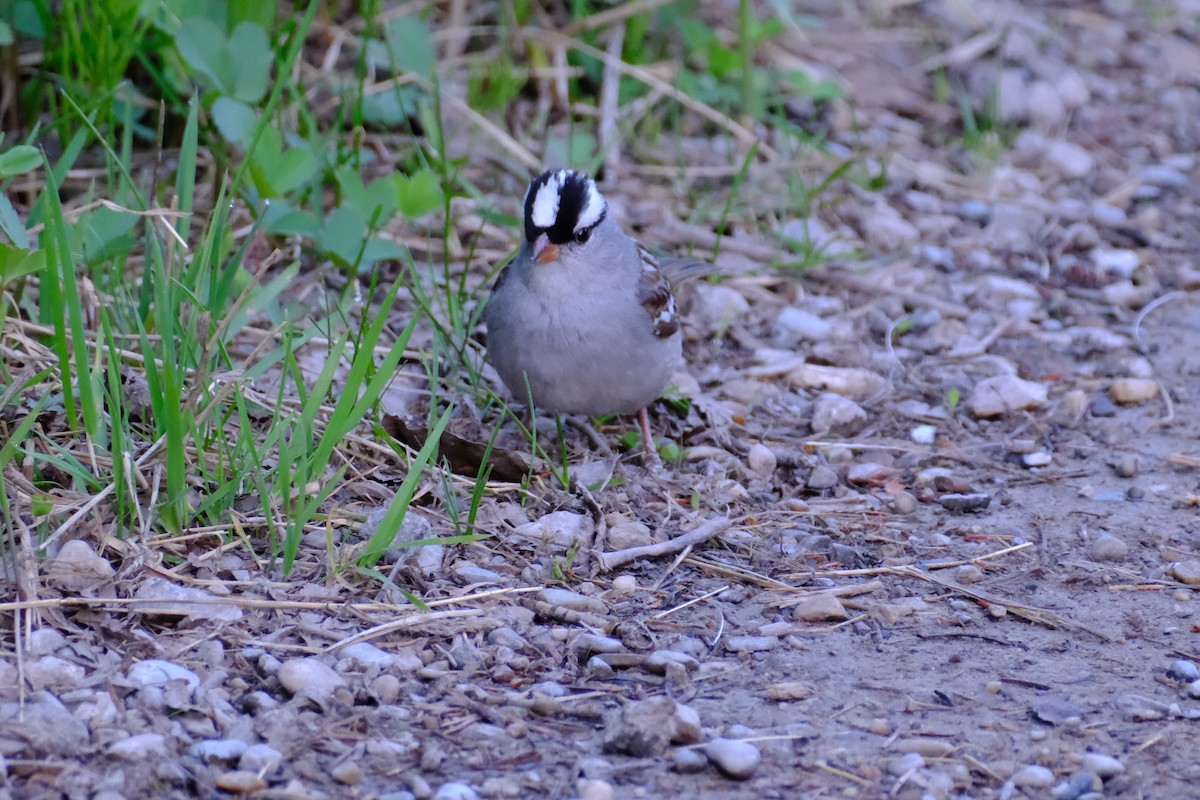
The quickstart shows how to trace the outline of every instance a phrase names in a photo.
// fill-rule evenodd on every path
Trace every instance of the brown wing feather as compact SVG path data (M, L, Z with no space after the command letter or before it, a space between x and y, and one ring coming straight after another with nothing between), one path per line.
M645 310L653 325L653 333L660 338L666 338L676 333L680 329L674 295L670 281L662 271L656 259L647 251L639 245L639 253L642 259L643 268L639 281L637 292L638 300Z

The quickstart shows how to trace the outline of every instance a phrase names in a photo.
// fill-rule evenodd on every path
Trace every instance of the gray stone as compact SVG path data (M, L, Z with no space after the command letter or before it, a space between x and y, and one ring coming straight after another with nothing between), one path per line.
M566 549L588 545L593 537L595 528L592 518L588 515L565 511L559 511L547 514L536 520L516 527L513 533L544 543Z
M23 705L16 703L0 703L0 729L6 729L24 738L40 755L63 756L73 756L80 753L88 743L90 735L86 725L74 717L55 695L45 690L32 693Z
M433 795L433 800L479 800L479 795L465 783L460 783L453 781L449 783L443 783Z
M506 626L502 626L489 631L486 638L488 643L495 646L506 646L515 651L519 651L523 650L529 646L528 641L510 627Z
M690 748L680 748L675 751L673 757L673 764L675 771L684 774L693 774L703 771L708 765L708 760L701 750Z
M1065 177L1069 179L1078 179L1089 175L1096 168L1096 161L1094 156L1084 148L1070 141L1052 141L1047 148L1045 154L1047 163Z
M77 592L96 586L114 575L114 569L108 561L97 554L90 543L82 539L72 539L62 545L59 551L46 567L46 580L68 591Z
M589 632L585 632L578 635L572 642L572 649L581 657L591 654L599 654L624 652L626 648L622 640Z
M839 478L836 472L832 469L823 465L818 465L811 470L805 484L808 488L816 490L824 490L832 488L839 484Z
M744 636L729 636L722 639L725 649L730 652L756 652L770 650L778 646L779 640L772 636Z
M1027 765L1013 774L1010 779L1013 785L1019 787L1047 788L1054 784L1054 773L1049 769L1040 765Z
M334 670L316 657L292 658L282 664L277 676L284 688L295 695L302 695L322 703L331 697L335 690L346 686L345 680Z
M802 598L794 607L792 611L792 617L799 621L812 622L833 621L846 619L848 615L844 607L836 596L828 592L817 592Z
M1094 265L1099 269L1123 278L1130 278L1142 261L1136 251L1126 249L1096 248L1090 252L1090 257Z
M925 765L925 758L918 753L912 752L899 756L888 761L886 768L889 773L895 776L902 776L921 768Z
M356 665L361 667L373 664L377 664L384 667L392 665L396 660L395 656L368 642L359 642L348 645L335 652L338 657L348 659Z
M113 756L128 761L140 761L165 754L165 737L160 734L152 733L142 733L115 742L109 746L108 753Z
M56 628L44 627L35 630L30 633L26 641L28 656L39 656L52 654L67 644L66 638Z
M606 717L603 747L605 751L623 753L636 757L656 756L664 752L669 743L686 743L698 739L700 731L699 717L693 710L667 697L658 697L629 703Z
M1058 132L1065 123L1067 116L1067 111L1061 95L1055 87L1048 82L1039 80L1033 82L1029 88L1028 108L1031 125L1042 133L1051 134Z
M1045 216L1036 210L1016 203L998 203L993 207L991 216L980 242L993 250L1010 250L1023 253L1032 250L1038 241L1038 237L1046 222Z
M938 497L937 502L948 510L957 513L980 512L986 510L991 501L991 496L985 493L947 493Z
M239 739L204 739L193 744L188 750L191 755L204 761L216 760L223 761L233 761L241 758L248 749L247 743Z
M143 614L182 617L192 620L211 620L221 622L231 622L239 620L243 615L241 609L231 603L214 602L221 598L199 587L182 586L160 577L150 577L140 585L134 595L143 603L138 608Z
M818 396L814 402L811 426L814 433L821 434L832 433L844 436L854 435L862 430L868 419L867 413L853 400L831 392L826 392Z
M902 491L897 493L893 499L894 509L897 514L907 515L916 511L919 505L917 498L911 493L907 491Z
M1125 771L1124 765L1116 758L1099 753L1091 752L1083 755L1080 766L1105 780Z
M669 650L659 650L649 655L644 663L645 668L650 672L656 674L665 674L670 666L675 665L681 666L688 672L695 672L700 665L697 659L685 653Z
M745 780L751 777L761 762L761 753L752 743L723 738L716 738L709 742L705 748L705 756L725 775L738 780Z
M707 336L724 330L733 322L738 320L750 311L750 305L744 296L734 289L727 286L700 283L695 286L694 301L692 319Z
M776 319L775 328L788 344L800 341L823 341L829 338L832 328L831 323L816 315L806 311L789 306L780 311Z
M469 563L459 563L454 568L454 572L465 584L484 584L491 583L503 585L507 583L506 579L497 572Z
M125 676L130 685L139 688L139 696L150 705L178 709L184 708L191 703L193 695L200 684L199 677L189 669L165 660L150 659L133 665Z
M774 473L777 465L777 458L773 450L761 443L756 443L750 447L746 457L747 465L751 471L761 476L768 477Z
M550 605L581 612L602 613L607 612L607 607L603 601L599 599L568 590L556 588L547 588L537 593L538 599Z
M1167 671L1167 677L1178 682L1191 682L1200 680L1200 669L1195 662L1184 659L1178 659L1173 662Z
M1169 571L1172 577L1184 584L1191 585L1195 585L1200 584L1200 560L1193 559L1174 563L1170 567Z
M34 691L50 688L62 690L75 688L81 683L85 675L85 670L80 666L53 655L44 655L39 658L33 659L26 663L25 668L26 678Z
M1013 411L1040 407L1046 402L1048 395L1047 388L1043 384L1024 380L1011 373L1004 373L983 380L976 384L966 406L978 418L988 418L997 416Z
M1089 544L1088 551L1093 561L1121 561L1125 559L1128 553L1128 546L1122 539L1106 534L1101 534Z

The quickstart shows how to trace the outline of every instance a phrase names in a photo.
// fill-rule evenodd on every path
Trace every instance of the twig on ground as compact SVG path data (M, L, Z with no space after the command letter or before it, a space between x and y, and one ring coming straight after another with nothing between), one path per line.
M599 559L603 571L608 571L641 558L650 558L678 552L694 545L700 544L732 527L732 520L722 518L710 520L694 530L662 543L631 548L610 553L600 554Z
M730 587L726 584L716 589L668 609L666 609L654 615L651 619L662 619L678 611L717 595L725 591Z
M599 102L599 147L604 156L604 167L607 180L614 181L621 162L621 143L617 123L619 108L619 97L620 75L612 65L613 61L619 61L622 53L625 35L625 24L618 24L611 29L607 46L607 51L612 60L604 66Z
M448 91L435 88L431 82L414 74L414 81L430 92L438 91L444 107L452 109L493 138L498 145L513 156L532 172L541 169L541 160L501 128L473 109L460 98Z
M612 23L623 22L630 18L654 10L675 0L636 0L632 2L624 3L600 13L589 15L572 23L562 31L568 36L576 36L582 33L602 28Z
M759 151L766 158L774 160L780 157L779 153L768 145L761 142L760 138L751 131L729 117L706 104L696 100L645 69L614 58L604 51L554 31L535 29L525 29L524 34L530 37L544 39L547 46L562 45L586 54L611 66L621 73L636 79L668 96L676 102L730 132L743 146L748 147L759 141Z
M1151 313L1158 308L1167 303L1187 296L1187 292L1180 290L1176 290L1161 296L1152 301L1140 310L1135 319L1132 326L1132 336L1135 341L1140 341L1140 326L1144 319Z
M947 358L973 358L986 353L995 342L1003 336L1019 321L1020 317L1010 316L997 325L987 334L972 345L954 349L947 354Z
M897 298L908 304L935 309L946 316L957 319L967 318L969 312L963 305L941 300L930 295L888 284L877 275L873 275L870 279L858 277L841 270L821 270L813 273L812 277L843 288L871 295L886 295Z
M480 626L495 627L500 623L485 613L482 609L468 608L425 613L390 621L359 632L336 642L325 648L326 653L357 643L366 642L396 631L422 627L442 620L466 617L474 615L485 621Z
M1166 425L1172 422L1175 416L1173 403L1168 390L1161 380L1158 384L1159 392L1166 407L1166 412L1165 416L1157 421L1157 425Z
M785 608L797 605L812 597L822 595L831 595L837 597L849 597L872 592L884 588L884 582L878 579L859 584L855 584L829 589L796 592L785 598L770 601L769 605L780 608Z
M1101 631L1080 624L1049 610L1024 604L1010 598L1005 598L962 585L954 581L936 576L931 572L907 565L891 567L895 574L916 578L934 583L950 590L970 597L983 604L999 606L1028 621L1054 628L1068 628L1090 632L1105 641L1110 641L1111 637Z

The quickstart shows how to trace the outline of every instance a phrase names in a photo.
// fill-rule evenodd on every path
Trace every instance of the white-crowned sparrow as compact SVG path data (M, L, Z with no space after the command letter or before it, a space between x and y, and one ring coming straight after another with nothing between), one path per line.
M608 212L608 205L592 179L584 173L566 169L547 171L532 181L523 201L525 240L516 256L498 275L486 308L487 345L492 362L508 389L521 401L531 396L534 404L548 411L590 415L638 413L647 452L657 459L645 407L659 395L675 372L681 356L681 337L672 287L655 258L624 232Z

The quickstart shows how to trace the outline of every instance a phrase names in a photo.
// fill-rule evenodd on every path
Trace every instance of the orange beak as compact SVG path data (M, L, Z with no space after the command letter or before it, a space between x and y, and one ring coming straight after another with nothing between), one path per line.
M557 261L559 257L559 247L550 243L547 234L543 233L535 241L533 247L533 257L536 262L540 264L548 264Z

